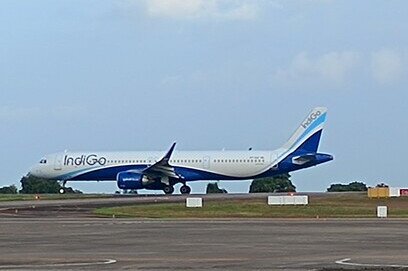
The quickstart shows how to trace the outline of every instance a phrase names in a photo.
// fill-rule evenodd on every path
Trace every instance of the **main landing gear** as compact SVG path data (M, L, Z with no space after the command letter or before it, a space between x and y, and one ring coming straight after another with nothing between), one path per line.
M190 194L191 192L191 188L188 186L184 184L184 185L180 187L180 193L183 194ZM174 191L174 187L171 185L165 185L163 188L164 193L167 194L172 194Z
M174 191L174 187L170 185L165 185L163 188L164 193L167 194L172 194Z
M191 190L192 189L188 186L184 184L184 185L180 187L180 193L183 194L190 194Z

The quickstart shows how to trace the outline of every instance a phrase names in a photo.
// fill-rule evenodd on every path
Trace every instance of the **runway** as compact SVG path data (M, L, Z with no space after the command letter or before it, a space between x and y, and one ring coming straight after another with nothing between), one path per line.
M222 220L165 220L70 218L0 218L0 253L1 257L0 270L166 270L389 270L386 268L366 269L374 265L402 267L397 270L408 270L402 266L408 266L408 220L402 220Z
M408 270L408 219L401 219L224 219L133 219L99 218L94 215L93 210L98 207L148 203L155 202L183 202L186 196L133 196L97 199L45 200L0 202L0 270L211 270L309 270L324 271L347 270ZM233 199L266 198L267 194L240 195L202 195L205 201L220 201ZM327 194L314 194L322 197Z

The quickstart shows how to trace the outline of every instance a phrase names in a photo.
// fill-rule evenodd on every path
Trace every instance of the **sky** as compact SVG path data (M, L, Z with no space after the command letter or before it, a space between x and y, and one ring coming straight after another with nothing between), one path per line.
M335 160L327 164L293 173L292 180L300 191L324 191L332 183L359 181L372 185L382 182L398 187L408 187L408 173L406 169L408 96L407 92L408 74L408 1L264 0L61 0L21 0L0 0L0 186L16 184L44 154L66 150L81 151L159 150L165 152L175 140L178 150L243 150L251 147L256 150L274 150L282 145L314 106L328 106L328 118L319 151L334 154ZM117 189L115 182L102 183L70 182L69 186L88 192L112 192ZM249 182L224 182L218 185L232 192L247 192ZM204 192L206 182L192 183L193 192Z

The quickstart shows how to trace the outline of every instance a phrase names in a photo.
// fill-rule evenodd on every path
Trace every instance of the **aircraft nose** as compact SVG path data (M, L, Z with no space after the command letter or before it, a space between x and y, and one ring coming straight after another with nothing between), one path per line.
M38 167L34 167L28 172L27 177L33 176L31 177L40 177L42 173L42 170Z

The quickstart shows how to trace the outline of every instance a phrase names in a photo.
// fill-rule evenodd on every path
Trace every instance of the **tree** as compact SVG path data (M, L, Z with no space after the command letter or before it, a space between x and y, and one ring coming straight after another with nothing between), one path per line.
M284 173L286 174L283 174L272 177L261 178L253 180L253 181L250 186L250 193L260 193L271 192L275 193L284 192L296 192L296 188L292 183L290 180L290 176L288 173Z
M0 194L17 194L18 192L17 187L14 185L10 185L12 186L7 186L0 188Z
M361 182L359 182L355 181L348 184L331 184L331 186L326 190L329 192L344 192L363 191L367 191L367 185Z
M222 189L218 187L218 183L208 183L207 185L206 192L207 194L214 193L229 193L224 189Z
M26 176L21 179L21 184L22 188L19 193L26 194L52 194L59 193L59 192L62 187L56 180L51 180L38 178L31 176ZM81 191L72 189L71 187L66 187L65 189L65 193L82 193Z

